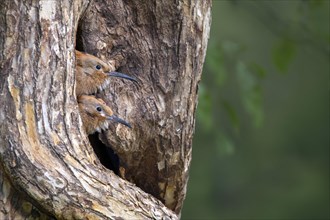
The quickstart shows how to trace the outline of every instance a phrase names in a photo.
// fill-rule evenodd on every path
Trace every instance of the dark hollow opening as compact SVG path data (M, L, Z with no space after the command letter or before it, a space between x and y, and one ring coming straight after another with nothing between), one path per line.
M93 134L88 136L91 146L92 146L95 153L99 159L102 165L111 170L116 174L118 175L119 173L119 158L116 153L112 150L111 146L108 146L103 143L99 138L99 132L98 134L97 132ZM79 20L78 24L79 23L76 34L76 42L75 49L76 49L83 52L84 50L84 46L82 36L82 30L81 25Z
M105 145L99 138L99 132L98 134L97 132L93 134L88 136L90 143L94 150L94 151L102 164L103 165L107 168L111 170L116 174L119 175L119 158L117 154L111 149L111 147Z
M79 24L77 29L76 36L76 43L75 48L80 51L84 51L83 44L82 35L82 31L80 26Z

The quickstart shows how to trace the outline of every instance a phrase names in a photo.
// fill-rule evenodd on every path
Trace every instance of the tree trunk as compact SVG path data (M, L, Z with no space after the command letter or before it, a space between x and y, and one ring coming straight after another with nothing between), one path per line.
M163 218L176 219L180 213L186 190L192 146L192 137L194 129L194 115L197 103L197 86L200 79L208 39L210 23L210 1L193 1L189 0L167 1L97 0L91 2L87 0L29 1L5 0L0 2L0 66L1 70L0 95L0 218L33 217L70 219L83 218L120 218L128 219ZM133 76L140 80L138 85L112 78L109 88L98 95L123 118L131 123L133 128L129 130L118 126L112 126L98 137L103 141L92 147L109 147L118 155L121 178L103 166L95 154L83 129L75 96L75 65L74 48L88 52L109 61L115 69Z

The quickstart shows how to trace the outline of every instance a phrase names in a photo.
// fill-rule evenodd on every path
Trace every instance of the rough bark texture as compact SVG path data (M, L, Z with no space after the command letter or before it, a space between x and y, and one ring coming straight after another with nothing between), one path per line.
M110 2L105 8L102 0L97 0L93 6L89 8L82 20L79 30L81 39L78 45L84 50L111 60L123 72L136 76L141 81L139 85L125 82L120 84L113 79L110 88L101 97L123 117L133 124L134 129L127 134L127 129L111 129L101 136L105 143L113 148L119 156L122 170L125 170L125 178L135 183L145 191L160 199L171 209L179 214L185 196L192 148L192 137L194 129L194 116L197 98L197 87L201 74L209 31L210 19L210 1L125 1L115 0Z
M193 1L189 0L173 1L96 1L91 3L87 0L31 1L6 0L0 2L0 71L0 218L36 217L49 218L120 218L128 219L163 218L176 219L177 217L169 208L179 214L181 209L186 190L191 153L191 144L194 127L194 115L197 99L197 85L200 79L210 24L210 1ZM127 182L102 166L96 157L83 130L77 106L74 88L74 52L78 22L81 24L77 34L77 48L101 57L110 62L121 71L137 77L141 81L138 85L115 80L111 82L110 89L99 95L116 111L134 126L130 131L117 125L99 137L108 145L119 155L122 176L134 184ZM167 207L152 196L161 200Z

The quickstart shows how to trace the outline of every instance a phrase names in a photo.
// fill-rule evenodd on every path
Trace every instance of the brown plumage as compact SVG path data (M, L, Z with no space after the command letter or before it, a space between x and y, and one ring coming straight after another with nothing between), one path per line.
M127 122L113 114L113 112L110 107L106 105L106 104L102 99L98 99L93 96L83 95L82 95L78 97L78 103L81 119L82 117L83 124L86 131L88 135L92 134L96 132L101 132L101 130L105 130L109 127L109 122L112 121L120 123L130 128L131 128L131 125Z
M78 51L76 49L76 96L95 94L99 90L104 89L109 83L109 76L124 78L132 81L137 82L138 81L134 78L118 72L111 72L108 64L104 62L100 59L92 55Z

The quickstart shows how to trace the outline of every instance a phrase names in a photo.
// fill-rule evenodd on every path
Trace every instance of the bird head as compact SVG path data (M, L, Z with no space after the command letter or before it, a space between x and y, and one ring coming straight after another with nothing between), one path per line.
M84 94L92 94L97 92L97 90L101 90L105 88L109 83L109 77L117 77L126 79L131 81L138 82L135 78L122 73L110 71L110 66L97 57L89 54L80 52L76 50L76 77L77 81L76 86L76 95L78 96Z
M92 134L97 131L100 132L101 130L105 130L108 128L110 120L115 122L120 123L130 128L132 127L129 123L115 115L113 113L112 109L108 106L106 104L102 99L98 99L93 96L83 95L78 97L78 102L80 114L86 131L88 134Z

